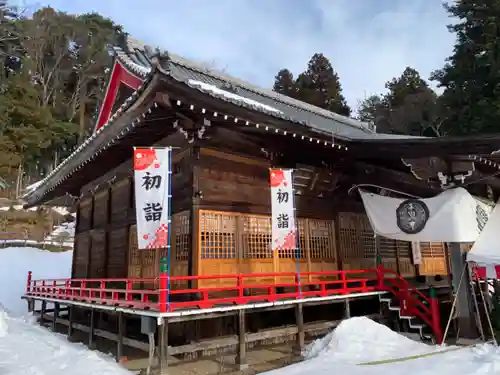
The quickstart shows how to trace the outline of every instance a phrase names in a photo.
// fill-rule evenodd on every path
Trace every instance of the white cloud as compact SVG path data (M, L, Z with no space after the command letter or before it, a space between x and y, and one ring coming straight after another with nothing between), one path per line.
M52 6L74 12L98 11L123 25L130 34L148 44L161 47L186 57L204 61L215 61L219 67L226 68L229 73L262 86L271 87L275 75L280 68L287 67L296 74L304 70L310 57L316 52L324 53L331 61L340 76L344 91L350 105L355 107L359 99L371 94L383 92L385 82L400 74L406 66L415 67L426 79L434 69L442 67L445 58L451 54L455 35L449 33L446 26L450 21L440 0L272 0L144 0L139 3L131 0L79 1L56 0L51 2Z

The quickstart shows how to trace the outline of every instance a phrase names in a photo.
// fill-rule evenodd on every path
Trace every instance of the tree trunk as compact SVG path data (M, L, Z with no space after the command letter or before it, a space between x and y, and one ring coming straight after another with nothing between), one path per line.
M80 98L79 115L79 137L78 142L80 145L83 141L85 137L86 130L85 117L85 111L86 107L85 102L85 97L84 88L82 87L80 92L81 94Z
M22 187L22 183L23 167L23 160L21 159L18 166L18 170L16 184L16 188L15 195L16 199L19 198Z
M58 150L54 151L54 157L53 164L51 168L51 171L55 169L57 167L59 155L58 151L56 151Z

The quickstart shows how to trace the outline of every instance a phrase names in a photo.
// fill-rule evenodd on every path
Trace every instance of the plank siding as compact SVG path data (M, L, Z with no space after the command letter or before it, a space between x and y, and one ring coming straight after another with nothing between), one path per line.
M73 253L74 261L74 268L72 276L74 278L86 278L89 264L89 257L90 241L89 232L82 233L76 234L75 239L75 248Z
M118 224L121 226L128 225L128 218L130 213L129 206L131 190L131 179L128 178L113 185L111 189L111 218L110 222L113 224Z
M92 225L92 208L93 198L89 197L82 200L79 204L78 211L79 209L77 232L84 232L90 230Z
M93 230L90 235L91 239L90 257L89 278L102 278L106 276L105 263L106 265L106 232L103 230Z
M128 227L121 227L123 228L112 229L109 233L109 248L107 256L107 266L106 273L108 278L119 278L127 276L127 265L128 249L127 245L128 241Z
M98 194L94 198L93 221L93 228L99 228L103 229L108 223L108 188L106 190Z
M269 185L269 169L271 165L266 159L251 159L238 155L233 155L210 149L201 149L201 156L195 171L195 178L198 182L199 189L203 194L203 198L200 202L200 209L219 211L227 211L265 215L270 215L271 203ZM325 178L321 178L318 183L313 183L318 180L317 175L326 172L319 170L319 174L312 166L309 173L303 171L299 177L304 185L300 195L295 195L295 202L297 210L299 216L304 217L331 220L335 219L334 202L328 189L332 190L333 179L329 177L325 184Z

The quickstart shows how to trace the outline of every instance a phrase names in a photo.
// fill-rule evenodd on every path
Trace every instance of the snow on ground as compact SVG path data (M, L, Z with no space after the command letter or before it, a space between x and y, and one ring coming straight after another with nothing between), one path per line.
M45 237L43 242L46 244L61 245L69 247L72 247L74 242L75 228L75 222L64 222L57 226L55 226L51 233Z
M465 348L432 346L410 340L367 318L358 317L343 321L336 330L306 348L303 362L265 373L265 375L328 375L343 372L353 375L432 375L439 374L472 375L500 374L500 350L489 343ZM90 375L128 375L132 374L106 356L89 350L83 345L69 343L64 336L52 333L48 330L37 325L32 318L26 316L26 302L19 300L25 289L27 271L32 270L34 279L69 277L72 252L58 253L51 253L32 248L0 248L0 375ZM375 361L395 359L429 353L434 355L403 361L361 367L360 363Z
M490 344L482 344L475 347L464 348L431 346L423 343L416 342L398 334L386 327L364 317L358 317L343 321L332 333L312 343L304 352L306 360L300 363L265 373L265 375L287 375L329 375L333 372L354 375L431 375L439 374L472 375L500 374L500 350ZM443 351L449 349L453 349L448 352L406 361L360 367L359 363L392 359Z
M110 357L87 349L84 345L69 343L65 336L52 333L48 330L39 326L32 317L27 316L27 303L19 298L25 293L27 271L32 270L34 279L47 278L59 278L70 277L72 252L53 253L33 248L12 247L0 250L0 375L131 375L131 373L119 365Z
M0 374L5 375L130 375L132 374L113 361L112 357L88 350L83 344L77 344L69 343L63 335L54 334L38 325L31 318L13 318L3 312L0 306Z
M15 205L10 205L2 206L0 207L0 211L7 211L11 210L18 211L22 210L31 211L33 212L38 210L40 208L37 206L31 207L27 209L24 208L22 204L19 204ZM67 207L61 206L50 206L49 208L53 211L63 216L68 215L76 216L76 214L74 213L70 213L69 209Z
M26 314L27 310L27 303L19 298L25 293L28 270L31 271L34 279L59 278L65 278L70 277L72 262L72 251L62 252L49 252L30 247L9 247L11 248L0 249L0 307L2 304L11 316L18 316Z
M4 246L14 246L33 245L41 247L45 245L62 246L66 248L72 248L74 244L75 226L75 222L64 222L59 225L54 227L51 233L45 236L43 241L29 240L25 238L9 239L0 239L0 244ZM11 232L10 234L17 234L20 238L25 235L21 233L15 233Z

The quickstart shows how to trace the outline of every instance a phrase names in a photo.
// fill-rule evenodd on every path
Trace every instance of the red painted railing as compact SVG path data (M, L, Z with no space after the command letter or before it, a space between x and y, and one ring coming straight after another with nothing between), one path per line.
M158 287L158 278L131 278L127 279L121 278L97 279L55 279L33 280L30 271L28 277L26 295L57 299L60 300L69 300L115 306L126 306L131 308L160 310L159 300L160 290Z
M303 298L324 297L376 291L386 291L398 296L401 304L401 314L417 316L427 323L434 331L439 342L441 332L437 299L426 297L395 272L379 267L374 270L350 270L319 272L283 273L271 273L199 276L168 276L164 272L157 278L76 279L63 279L33 280L29 271L25 295L64 300L69 300L104 305L125 307L163 312L194 309L204 309L217 307ZM178 285L212 280L217 284L226 286L188 288L169 288L169 285ZM256 281L263 278L276 280L276 282L264 284ZM279 282L284 279L290 282ZM427 301L428 307L422 301Z
M193 276L173 276L169 278L163 274L156 278L96 279L57 279L33 280L29 272L28 277L26 295L37 296L48 298L72 300L107 305L156 310L162 312L169 312L181 309L210 308L225 305L239 305L254 302L274 302L278 300L311 297L324 297L337 294L344 295L354 293L376 291L376 273L372 270L353 270L349 271L315 272L291 273L270 273L227 275ZM186 284L190 282L211 281L217 284L224 284L228 286L169 289L168 282L172 285ZM290 282L278 282L270 284L257 283L256 279L290 279ZM322 279L315 281L308 281L309 278Z
M378 290L385 290L398 297L400 305L400 312L401 316L414 316L425 322L434 332L438 344L442 343L443 337L440 319L439 302L435 295L427 296L422 293L418 290L406 280L394 271L381 268L379 268L378 273L384 275L378 279L381 280ZM388 274L393 277L387 277Z

